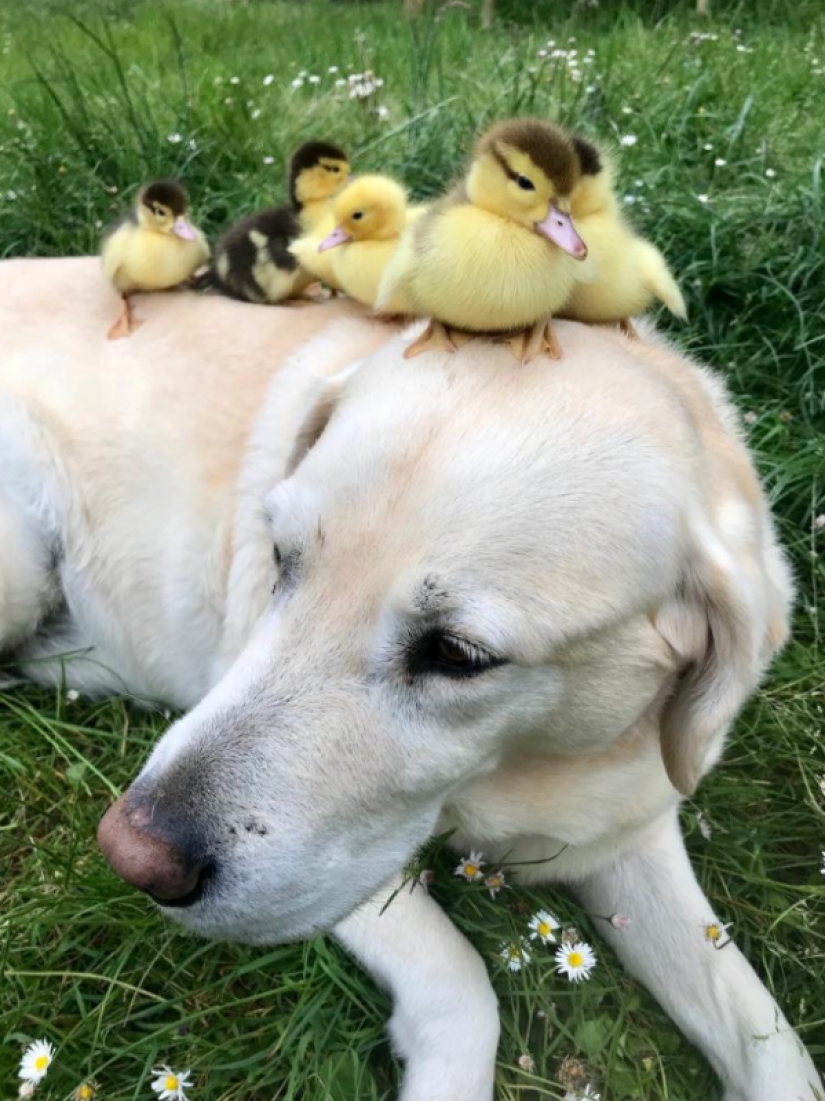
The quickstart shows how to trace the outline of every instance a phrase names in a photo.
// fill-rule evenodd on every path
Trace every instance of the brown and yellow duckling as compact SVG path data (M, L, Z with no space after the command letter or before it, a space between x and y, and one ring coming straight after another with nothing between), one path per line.
M121 313L108 333L110 340L128 336L143 323L134 317L130 295L136 292L168 290L188 281L199 267L209 259L209 248L203 235L188 219L188 196L178 181L164 180L148 184L140 190L133 210L124 215L104 233L101 249L104 273L122 297L123 305Z
M584 169L573 137L560 127L538 119L512 119L496 125L479 140L466 179L410 226L385 273L377 304L380 311L402 303L406 313L432 319L424 335L406 349L407 358L434 347L453 351L471 334L497 334L509 339L518 358L526 361L545 349L553 358L561 355L550 320L567 302L576 284L593 275L586 261L587 249L571 218L571 199Z
M316 278L301 266L289 249L291 244L303 234L319 231L326 233L333 226L329 200L346 184L350 171L349 159L339 147L323 141L309 141L300 146L290 158L288 181L290 201L286 204L261 210L233 225L218 241L209 272L198 281L198 289L213 289L242 301L263 304L277 303L301 294Z
M687 316L684 298L662 254L654 245L637 234L626 218L614 190L615 170L608 154L582 138L575 137L585 170L571 196L571 213L579 233L586 244L594 272L593 281L576 284L561 312L562 316L586 322L617 322L626 332L633 333L630 318L647 310L655 300L661 300L675 316L683 319Z

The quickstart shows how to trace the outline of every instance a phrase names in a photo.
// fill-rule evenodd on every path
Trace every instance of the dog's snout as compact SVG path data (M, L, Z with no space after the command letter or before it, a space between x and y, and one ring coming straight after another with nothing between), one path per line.
M131 800L128 791L111 806L100 821L97 838L104 856L117 875L133 886L147 893L163 906L186 906L197 900L213 868L213 863L185 830L177 829L160 815L150 814L145 804Z

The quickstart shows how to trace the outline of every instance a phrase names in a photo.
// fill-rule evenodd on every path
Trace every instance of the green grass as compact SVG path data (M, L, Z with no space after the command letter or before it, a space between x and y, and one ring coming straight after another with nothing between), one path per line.
M327 135L351 149L358 168L396 172L423 198L447 186L478 130L494 118L525 111L556 117L608 142L633 133L638 143L621 149L622 192L635 197L634 217L666 251L688 294L691 322L673 333L685 348L722 369L752 423L748 430L796 566L800 597L794 640L739 724L724 763L683 813L692 858L710 897L821 1063L825 1062L825 881L818 871L825 840L825 802L817 785L825 772L823 606L825 536L813 519L824 511L825 287L822 187L825 39L820 0L723 2L702 22L686 0L587 5L501 0L495 29L481 32L475 9L453 8L409 26L394 3L275 2L87 0L68 7L56 0L5 1L0 21L0 256L82 253L95 249L100 226L124 207L142 179L179 173L189 184L198 218L210 233L257 204L283 197L283 158L305 135ZM94 848L94 824L112 796L129 782L166 720L118 701L92 704L32 689L0 694L0 1088L11 1097L22 1042L45 1034L60 1046L59 1058L39 1095L62 1099L84 1078L97 1078L104 1098L149 1098L148 1069L159 1060L194 1068L198 1099L357 1101L392 1097L398 1075L382 1033L388 1002L328 938L267 951L201 944L164 925L146 901L113 878ZM689 1101L719 1096L706 1065L606 951L591 982L574 989L553 974L547 955L516 977L505 974L496 958L500 943L524 928L524 911L549 902L598 944L599 924L555 892L510 891L495 901L451 877L451 859L435 852L436 896L489 961L503 1011L498 1098L510 1101L560 1097L559 1066L568 1056L584 1060L607 1100ZM342 75L371 67L385 82L377 102L351 104L334 86L333 64ZM595 51L577 83L564 60L537 57L549 37L568 48L573 35L580 58ZM321 83L290 87L301 70L321 76ZM710 842L697 829L698 809L714 824ZM537 1062L532 1076L516 1067L523 1052ZM379 103L390 111L385 122L371 109ZM718 37L690 42L695 29Z

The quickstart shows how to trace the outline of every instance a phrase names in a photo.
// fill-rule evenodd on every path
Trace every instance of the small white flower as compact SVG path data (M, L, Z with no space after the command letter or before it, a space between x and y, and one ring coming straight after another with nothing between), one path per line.
M15 201L18 196L16 191L11 189L6 192L6 196L7 200L11 201Z
M493 900L506 885L506 880L504 871L500 870L485 877L484 884Z
M600 1094L594 1090L590 1084L586 1084L582 1090L572 1090L565 1093L563 1101L600 1101Z
M525 966L531 962L532 956L526 943L522 938L520 940L504 944L500 951L500 957L505 962L507 969L513 972L519 972Z
M338 87L347 86L348 82L345 78L340 78L335 80L335 86Z
M719 157L717 157L714 162L716 167L723 167L727 165L726 159Z
M379 120L386 121L389 117L389 108L383 105L379 105L376 109L376 114Z
M250 111L250 119L255 120L259 118L261 114L261 110L259 108L255 108Z
M152 1073L155 1077L151 1084L152 1090L158 1095L159 1101L186 1101L186 1095L185 1090L191 1086L191 1075L189 1069L177 1075L167 1065L163 1065L159 1068L152 1069Z
M632 107L626 105L622 107L622 114L629 115L633 113Z
M712 151L714 147L712 143L711 142L708 142L704 143L703 148L706 151Z
M700 203L707 204L709 201L709 194L697 194L697 198Z
M525 1054L520 1055L517 1061L519 1068L527 1073L533 1073L535 1070L535 1063L533 1059L529 1054L525 1053Z
M705 939L716 949L721 949L730 942L730 937L727 930L732 927L732 923L723 923L716 921L704 923L703 927Z
M313 74L308 77L309 84L316 84L320 83L321 77L317 75Z
M304 84L303 78L299 77L295 77L291 83L291 87L297 89L303 87L303 82Z
M25 1051L22 1057L18 1073L20 1079L35 1086L45 1077L54 1058L54 1046L48 1041L42 1039L33 1042Z
M820 778L819 783L820 790L823 796L825 796L825 774ZM822 521L821 527L825 527L825 516L820 517L816 519Z
M638 140L637 136L633 134L624 134L620 140L620 144L625 147L631 147L636 145Z
M268 74L264 76L264 77L262 82L264 86L268 87L273 83L275 78L273 74Z
M264 156L262 160L264 165L270 166L275 163L275 159L272 155Z
M776 174L775 170L771 168L767 168L765 171L765 176L770 179L775 178Z
M572 982L577 982L589 978L592 971L596 965L596 956L592 948L584 942L578 941L574 943L563 943L557 950L555 956L558 971L563 974Z
M328 68L328 73L331 74L336 74L340 71L339 70L338 66L333 65Z
M483 873L481 870L484 865L481 852L471 852L468 857L462 858L454 873L455 876L462 877L471 882L479 880L483 878Z
M547 911L543 910L533 915L528 924L530 931L530 939L534 941L539 940L543 944L556 943L557 939L555 933L560 927L560 923L555 915Z
M232 78L231 76L229 83L233 85L238 85L240 82L239 77L235 76L233 76Z
M632 205L636 203L637 199L635 195L629 193L623 196L623 202L628 205Z
M79 691L75 689L69 689L66 693L66 697L67 701L73 703L78 701L80 697Z
M549 52L545 49L540 49L537 56L543 59L547 57L548 53Z
M697 826L702 837L709 842L712 838L712 828L707 818L703 812L700 811L696 813ZM756 420L756 413L749 414L747 412L744 417L746 423L753 423L747 419L750 415Z
M167 141L171 144L179 144L183 139L180 133L175 132L167 135Z
M188 142L189 149L193 152L197 150L197 143L195 139L191 138Z
M628 917L619 913L614 913L610 918L610 924L618 931L623 932L627 930L631 923L631 919Z

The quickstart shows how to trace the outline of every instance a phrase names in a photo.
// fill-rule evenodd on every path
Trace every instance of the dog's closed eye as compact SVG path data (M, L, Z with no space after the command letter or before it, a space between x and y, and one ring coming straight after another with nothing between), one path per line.
M455 679L475 677L491 669L505 664L505 660L478 644L444 630L432 630L415 641L409 650L408 669L412 676L433 675L445 676Z

